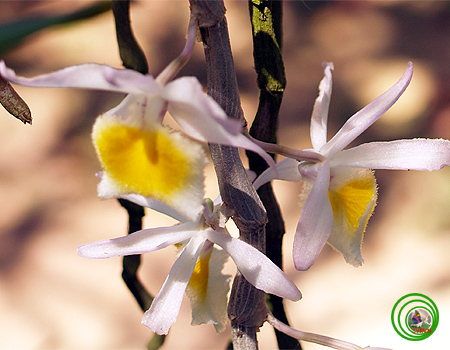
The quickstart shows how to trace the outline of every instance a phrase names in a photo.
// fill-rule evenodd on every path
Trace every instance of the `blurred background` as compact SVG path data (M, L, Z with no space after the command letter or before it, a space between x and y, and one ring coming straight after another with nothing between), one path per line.
M24 125L0 107L0 349L143 349L153 333L140 324L142 313L121 279L121 259L87 260L76 256L76 247L82 243L125 235L127 227L127 215L115 200L100 201L96 195L98 163L90 139L91 127L96 116L118 104L123 96L104 92L61 89L37 89L15 86L33 112L33 125ZM396 349L447 349L449 341L450 291L450 168L437 172L377 171L379 202L368 226L363 246L364 266L357 268L347 265L341 255L326 247L310 270L300 273L293 268L291 249L293 235L300 213L299 198L301 187L298 183L274 183L286 223L284 268L303 293L303 300L286 303L289 319L295 328L336 337L364 346L381 346ZM289 147L309 148L309 119L323 73L322 61L334 61L334 85L329 120L330 137L353 114L396 82L410 60L414 63L414 77L407 91L393 108L355 142L421 137L450 139L450 3L445 1L285 1L284 6L284 58L288 83L280 116L279 141ZM108 11L90 19L50 27L30 35L13 47L2 48L1 58L20 75L32 76L75 64L94 62L121 67L115 36L113 14ZM188 1L145 0L132 3L131 15L135 33L148 58L151 74L156 75L183 49L189 16ZM250 123L256 111L258 95L252 55L251 35L247 1L226 1L228 22L244 112ZM440 323L435 333L423 342L409 342L395 333L390 320L392 307L401 296L412 292L423 293L433 299L439 309ZM230 329L216 336L213 326L190 326L190 305L185 299L178 318L162 349L225 349ZM0 23L68 14L91 5L93 1L0 1ZM141 279L154 295L158 292L175 258L175 248L144 255ZM205 83L203 47L198 44L191 60L180 75L194 75ZM264 325L259 336L260 349L274 349L276 342L270 326ZM149 211L145 226L171 225L174 221ZM207 166L207 195L214 198L217 194L213 169ZM318 345L304 344L304 350L323 349ZM234 274L234 266L230 262L226 271Z

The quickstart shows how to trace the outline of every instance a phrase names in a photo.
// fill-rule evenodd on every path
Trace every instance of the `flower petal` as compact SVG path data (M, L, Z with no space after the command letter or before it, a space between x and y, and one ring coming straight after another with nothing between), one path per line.
M135 71L127 69L116 69L106 65L96 64L85 64L72 66L47 74L37 76L33 78L26 78L17 76L13 70L6 67L5 61L0 60L0 75L11 82L22 85L34 87L49 87L78 88L140 94L144 93L153 94L158 94L161 88L151 75L144 75Z
M145 197L137 194L130 194L119 197L130 201L143 207L146 207L154 210L169 216L181 222L185 222L190 220L186 216L180 213L176 210L170 206L165 203L154 198L149 197Z
M320 150L321 147L327 143L327 121L332 89L332 71L334 68L332 63L324 63L324 76L319 85L319 95L316 100L314 106L311 119L310 134L312 145L315 150Z
M407 68L399 81L388 90L355 114L347 120L345 124L341 128L327 144L323 146L319 153L326 155L330 159L338 152L345 148L348 145L370 126L390 108L398 99L403 93L411 81L413 70L412 62L409 62Z
M301 213L294 238L293 254L294 264L297 270L307 270L314 262L317 256L327 241L330 235L333 223L333 214L328 194L328 190L330 178L330 170L328 162L325 162L319 172Z
M203 136L209 134L208 126L219 124L230 134L236 135L241 133L243 126L243 122L235 119L229 118L215 100L205 93L199 81L194 77L182 77L167 84L164 88L163 95L171 105L171 111L174 112L174 118L183 128L186 132L194 137L206 142L209 141Z
M103 175L98 188L99 198L107 198L122 197L129 194L136 194L157 199L172 207L193 222L203 209L204 178L203 171L206 161L202 146L181 134L159 124L148 125L144 128L129 126L120 119L104 115L97 118L92 135L95 148L103 169Z
M228 252L242 274L249 282L257 288L265 292L296 301L301 298L301 293L295 285L283 271L279 268L264 254L250 245L238 239L232 237L227 234L209 229L202 232L211 241L219 245Z
M108 116L116 119L120 119L120 122L131 127L139 127L143 128L150 125L161 124L167 108L167 102L160 95L140 94L127 94L120 104L104 113L104 116Z
M333 212L333 226L328 242L331 246L343 254L346 261L354 266L360 266L363 262L361 254L361 246L364 232L366 228L368 220L373 212L377 199L377 187L373 171L366 169L338 168L332 168L331 179L329 190L329 197Z
M217 332L223 331L228 320L227 313L227 297L231 276L222 274L222 270L225 263L228 258L228 254L223 250L218 250L214 248L212 242L207 241L203 247L198 259L186 290L186 293L190 299L192 311L192 325L209 324L213 324Z
M302 180L302 176L299 171L298 167L300 163L296 160L291 158L287 158L275 164L279 174L275 174L272 168L267 169L255 180L253 184L256 190L263 185L275 179L298 182Z
M258 154L271 166L275 165L273 159L260 147L241 134L243 127L243 122L228 117L218 104L209 96L203 92L200 84L196 78L190 77L184 77L167 84L164 89L164 96L169 103L168 107L168 111L181 127L184 132L191 137L200 141L221 144L241 148L252 151Z
M160 291L153 301L150 309L146 311L141 323L148 327L158 334L167 334L172 324L176 321L186 287L189 281L195 266L195 265L206 238L199 234L192 237L184 249L179 257L175 262Z
M112 257L147 253L164 248L170 245L181 242L189 238L199 232L196 223L189 222L169 227L146 229L135 232L126 236L113 239L109 239L80 245L77 250L78 255L85 258L103 259Z
M376 142L366 143L338 153L331 162L331 166L378 169L423 170L438 170L446 166L450 165L450 141L442 139L412 139L410 140L399 140L387 142Z

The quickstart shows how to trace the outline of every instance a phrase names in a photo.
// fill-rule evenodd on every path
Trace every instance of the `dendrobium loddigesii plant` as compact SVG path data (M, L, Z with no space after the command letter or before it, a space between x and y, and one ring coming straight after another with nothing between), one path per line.
M250 245L230 236L222 223L217 222L218 205L213 211L203 199L203 172L206 156L199 142L217 142L256 151L272 166L254 181L255 189L274 179L306 182L309 192L296 230L294 242L294 261L296 269L305 270L309 268L326 242L341 252L349 263L359 266L362 262L360 248L365 228L376 204L377 188L372 169L397 169L438 170L450 163L450 141L422 139L367 143L345 150L348 145L396 102L410 82L413 70L411 62L401 78L393 87L350 118L331 140L327 142L327 122L332 82L332 63L325 64L325 77L321 81L311 120L311 141L314 148L296 151L283 146L280 153L292 156L274 165L263 149L267 145L242 135L242 123L229 119L218 105L201 91L201 86L195 78L180 78L164 86L159 85L151 76L101 65L90 64L71 67L35 78L20 78L1 61L0 74L11 81L23 85L41 87L75 87L129 93L121 104L97 118L93 128L92 139L102 167L98 191L101 198L123 198L164 213L180 221L179 225L141 230L127 236L82 245L78 249L78 255L88 258L105 258L147 253L175 244L183 248L160 291L143 317L142 323L158 334L166 334L176 320L184 293L190 297L193 315L192 324L213 324L218 332L223 330L226 322L226 306L229 278L220 272L228 253L245 278L257 288L269 293L293 300L300 300L301 293L289 278L262 253ZM355 345L320 335L289 330L270 317L269 322L293 337L340 349L363 349ZM164 126L162 120L167 110L174 117L188 136ZM214 244L224 249L218 252Z
M347 262L355 266L362 265L361 246L364 232L369 219L373 212L377 199L377 185L372 169L427 170L438 170L450 164L450 141L442 139L420 139L398 140L387 142L369 142L348 149L344 149L388 110L400 97L410 83L413 73L413 64L409 62L406 70L398 82L372 102L349 118L337 133L327 142L327 127L328 113L331 96L333 63L325 63L324 76L319 86L319 95L315 102L311 118L310 133L312 148L298 152L282 152L289 157L277 163L278 175L272 169L268 169L255 180L254 184L257 189L265 183L274 179L290 181L306 181L308 195L300 216L294 238L293 255L295 267L299 270L307 270L313 263L323 247L327 242L342 254Z
M204 93L201 85L195 77L174 78L192 51L199 23L198 14L191 14L186 47L179 59L174 61L157 77L127 69L120 69L93 63L73 66L32 78L19 77L0 60L0 77L14 83L34 87L80 88L125 93L125 97L120 104L98 117L93 126L92 141L100 163L98 194L101 199L112 198L124 199L168 215L180 223L172 226L141 229L126 236L80 245L77 252L82 257L99 259L149 253L174 245L178 248L178 256L159 292L144 315L142 323L159 335L167 334L177 318L184 294L188 294L192 309L192 325L213 324L218 332L223 330L227 322L227 302L231 276L221 273L228 256L232 258L240 274L255 288L266 293L296 301L303 297L293 281L261 251L252 245L230 235L225 225L228 219L239 217L239 208L229 208L220 195L215 202L205 198L204 168L208 160L205 142L246 149L259 154L269 166L252 184L244 174L244 179L252 191L275 179L305 182L305 201L294 237L293 256L296 270L309 270L326 242L342 253L346 261L356 267L362 264L361 246L364 232L377 201L377 186L373 169L438 170L450 164L450 141L441 139L417 139L367 143L345 149L360 135L388 110L401 96L411 81L414 66L410 62L400 80L387 91L347 120L338 132L328 141L327 129L328 113L331 97L333 63L324 63L324 74L311 118L310 133L312 148L302 150L261 142L248 135L243 121L231 118L212 97ZM273 327L293 338L316 343L342 350L356 350L364 348L337 339L293 329L275 318L263 302L263 315ZM168 112L179 125L180 131L168 127L162 122ZM267 152L277 153L288 157L276 164ZM240 331L248 325L235 325L231 325ZM367 347L363 349L381 350L385 348ZM251 327L259 328L262 323Z

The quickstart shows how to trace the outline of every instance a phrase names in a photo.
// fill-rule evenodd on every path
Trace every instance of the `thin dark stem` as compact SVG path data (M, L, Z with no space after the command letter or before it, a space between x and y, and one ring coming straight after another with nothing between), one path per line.
M144 74L148 73L148 64L144 53L135 38L132 30L129 11L130 1L128 0L112 0L112 7L115 20L117 41L119 48L119 53L125 68L132 69Z
M135 298L141 309L144 312L150 308L153 298L140 281L137 274L141 260L140 255L131 255L123 257L122 267L123 265L122 277L126 285ZM145 214L144 208L125 199L118 199L119 203L126 209L129 217L128 224L128 234L131 234L142 229L142 219ZM154 334L153 336L147 344L147 350L155 350L160 348L163 344L165 339L165 335Z
M123 256L123 268L122 277L127 286L144 312L149 308L152 302L153 298L142 285L137 276L137 272L141 262L140 255ZM118 199L119 203L126 209L129 217L128 224L128 234L131 234L142 229L142 219L145 214L144 209L140 206L124 199Z
M284 151L283 147L276 145L277 135L278 116L286 83L284 67L281 51L282 35L282 1L249 0L249 6L253 38L253 53L258 85L260 92L258 110L249 132L251 137L262 141L259 145L266 145L272 150ZM266 228L267 256L278 266L282 269L282 245L285 228L281 212L270 183L258 188L258 193L267 211L268 221ZM288 322L284 308L282 298L269 294L268 303L273 314L284 323ZM279 349L301 349L300 343L295 339L275 329ZM267 168L266 162L252 152L247 152L250 169L255 171L258 176Z

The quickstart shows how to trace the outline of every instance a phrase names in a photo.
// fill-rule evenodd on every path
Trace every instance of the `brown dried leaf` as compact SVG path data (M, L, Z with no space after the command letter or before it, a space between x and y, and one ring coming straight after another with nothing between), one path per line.
M24 100L18 94L7 80L0 76L0 102L7 111L12 115L21 121L25 124L29 123L30 124L32 123L32 119L31 112L28 106Z

